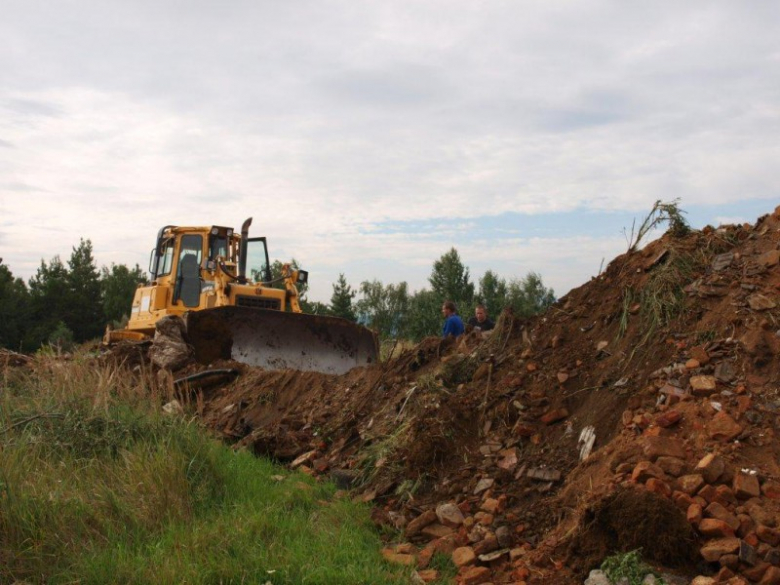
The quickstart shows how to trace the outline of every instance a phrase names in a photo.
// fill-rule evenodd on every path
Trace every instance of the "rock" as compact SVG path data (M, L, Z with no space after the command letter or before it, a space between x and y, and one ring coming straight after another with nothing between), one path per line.
M780 550L775 548L768 550L764 557L764 560L774 566L780 566Z
M647 436L644 441L643 450L645 455L649 460L653 461L662 456L675 457L679 459L686 459L686 453L682 441L674 437L652 436Z
M434 569L420 569L416 573L421 582L426 583L431 583L439 580L439 572Z
M759 585L776 585L780 584L780 568L774 566L770 566L766 571L764 575L760 581L759 580Z
M509 548L504 548L487 553L479 555L480 562L489 563L496 560L509 553Z
M707 483L714 483L723 473L725 469L725 463L722 458L712 453L709 453L697 463L695 470L696 472L701 474L704 479Z
M612 585L612 582L609 580L604 572L600 570L592 570L589 574L588 578L584 581L584 585Z
M436 516L441 524L449 527L456 528L462 524L464 520L463 514L456 504L450 503L438 505L435 511Z
M163 406L162 409L165 414L171 415L175 415L182 414L184 410L181 404L178 400L174 399Z
M758 525L756 529L756 535L761 541L766 543L774 547L780 545L780 533L778 530L762 525Z
M777 306L774 300L766 296L759 293L756 293L749 296L747 300L750 308L756 311L760 311L772 309Z
M631 476L633 481L640 483L644 483L651 478L664 478L664 471L657 465L649 461L640 461L635 467Z
M756 262L760 265L765 267L769 267L777 265L780 260L780 251L776 250L771 250L758 256Z
M717 390L717 382L715 377L710 375L700 375L696 376L692 376L689 383L693 394L697 396L708 396Z
M698 474L691 474L682 476L677 479L677 484L680 490L685 493L691 495L696 494L705 484L703 477Z
M739 555L739 560L742 562L752 566L755 565L758 560L758 557L756 549L744 541L740 541Z
M760 581L770 566L768 563L762 561L758 561L755 566L748 568L743 569L741 572L743 576L747 578L751 581L756 582Z
M742 432L742 427L737 423L725 412L722 411L717 413L707 425L708 434L713 440L726 441L731 441L738 437Z
M737 472L734 477L733 490L737 498L745 500L759 496L761 492L757 476L741 472Z
M777 482L771 481L766 481L761 487L762 494L766 497L770 499L776 500L780 500L780 486Z
M702 366L707 365L710 361L710 357L704 347L700 346L695 346L689 349L689 356L693 359L697 360Z
M391 548L384 548L381 552L382 556L388 561L392 563L399 564L407 566L411 566L416 564L416 560L414 555L409 554L397 553Z
M746 507L751 519L757 524L773 527L776 527L776 520L774 514L770 513L762 506L757 503L750 503L750 501Z
M509 548L512 543L512 539L511 532L508 526L501 526L496 529L495 534L497 540L500 547L505 548Z
M719 272L724 270L730 266L734 258L734 252L725 252L727 253L720 254L714 257L712 264L712 268L714 272Z
M184 338L185 326L182 318L174 315L169 315L157 320L153 343L149 351L150 360L161 369L175 371L187 364L193 358L193 350L186 342Z
M686 518L689 523L697 526L702 520L703 511L702 506L696 503L692 503L688 508L686 514Z
M717 364L715 368L714 375L717 381L727 384L730 383L736 379L736 373L733 365L729 362L724 361Z
M460 568L461 567L474 564L476 560L476 556L473 549L470 547L459 547L454 550L452 554L452 560L456 567Z
M545 468L532 468L527 471L526 475L530 478L539 481L551 482L559 481L561 477L561 472L553 469Z
M490 575L490 570L485 567L468 567L466 570L459 574L459 582L463 585L480 585L488 582Z
M432 523L422 528L421 533L424 537L425 536L430 539L436 539L444 537L449 535L453 533L453 528L437 523Z
M701 520L698 526L699 532L706 537L712 538L727 537L734 537L734 529L723 521L715 518L706 518Z
M424 528L437 520L437 516L434 510L427 510L408 523L405 532L407 537L411 537L421 533L423 528Z
M705 560L709 562L717 562L722 555L738 553L739 547L739 539L735 537L725 537L723 538L715 539L707 542L700 550L700 553Z
M557 408L549 411L539 418L541 422L546 425L549 425L564 419L568 417L570 412L565 408Z
M510 449L506 449L499 452L499 456L502 458L497 462L498 467L507 471L511 471L517 466L518 460L516 447Z
M676 410L669 410L656 417L655 421L656 425L662 428L668 428L673 426L679 423L682 418L682 416L680 412Z
M474 495L478 495L489 489L493 486L494 482L493 478L482 478L477 484L473 492Z
M673 477L678 477L684 474L687 468L687 464L681 459L673 457L659 457L656 461L656 465L661 468L664 472Z
M704 510L705 517L716 518L725 522L735 531L739 528L740 524L738 519L722 505L716 502L712 502Z

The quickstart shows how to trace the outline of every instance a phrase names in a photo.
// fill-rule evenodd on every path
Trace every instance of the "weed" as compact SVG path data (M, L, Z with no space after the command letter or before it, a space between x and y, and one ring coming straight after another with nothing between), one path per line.
M630 312L630 310L635 301L635 291L630 287L628 287L624 290L618 332L616 338L617 341L624 336L627 330Z
M653 269L647 282L640 292L640 310L648 329L655 330L666 326L683 315L686 310L686 296L683 289L698 269L698 264L693 256L672 250L667 261Z
M629 552L616 554L606 558L601 565L601 569L612 583L617 583L623 580L629 585L640 585L647 574L652 573L656 578L656 585L664 585L665 581L645 563L641 559L641 549L637 549Z
M631 230L630 235L623 230L629 245L628 251L632 252L636 250L640 242L652 229L665 222L669 225L668 232L677 237L681 237L690 233L690 227L683 216L685 212L679 209L679 198L669 202L664 202L657 200L650 212L643 221L636 232L633 224Z

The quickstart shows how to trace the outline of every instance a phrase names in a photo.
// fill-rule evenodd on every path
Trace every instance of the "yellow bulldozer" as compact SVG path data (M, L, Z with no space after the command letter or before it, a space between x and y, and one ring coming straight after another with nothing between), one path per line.
M124 339L137 340L152 339L158 320L173 315L183 317L188 342L192 347L197 361L208 365L218 359L229 359L269 369L291 369L341 374L355 367L374 363L379 355L376 335L365 327L337 317L304 314L300 307L297 285L307 282L308 273L284 264L283 275L273 280L265 237L250 238L248 232L253 218L248 218L243 224L239 235L230 227L217 226L195 227L164 226L159 230L150 259L151 284L136 289L127 328L120 330L107 330L104 342L111 343ZM283 283L285 288L274 287Z

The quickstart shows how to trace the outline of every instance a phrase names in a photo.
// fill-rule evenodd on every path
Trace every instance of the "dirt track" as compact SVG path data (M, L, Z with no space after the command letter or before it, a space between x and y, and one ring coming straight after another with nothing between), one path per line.
M212 368L237 368L241 374L231 383L194 388L204 422L231 443L287 463L308 473L332 478L375 506L374 520L403 530L406 542L385 551L389 559L416 563L423 570L433 551L452 553L465 562L458 578L465 583L579 583L608 553L641 547L647 559L690 579L700 574L764 583L780 583L780 532L777 528L780 492L777 428L780 333L780 250L780 210L752 225L709 228L677 239L668 234L640 251L616 257L604 273L563 297L544 315L525 323L504 312L490 337L468 336L455 345L431 338L383 364L337 377L287 371L269 372L232 363L211 364ZM589 426L596 437L591 455L580 462L580 436ZM454 503L463 518L446 514L446 503Z

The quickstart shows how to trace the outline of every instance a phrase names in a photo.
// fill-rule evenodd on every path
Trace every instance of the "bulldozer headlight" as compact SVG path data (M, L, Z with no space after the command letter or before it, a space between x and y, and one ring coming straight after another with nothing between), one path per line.
M297 283L300 284L306 284L308 281L308 272L303 270L298 270Z

